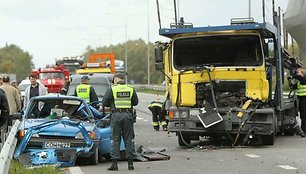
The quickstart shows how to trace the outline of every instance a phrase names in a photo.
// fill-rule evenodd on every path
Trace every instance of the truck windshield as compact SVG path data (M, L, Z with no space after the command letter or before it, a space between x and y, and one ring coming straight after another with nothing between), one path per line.
M40 73L39 75L39 79L64 79L64 77L63 73L57 72L50 72L46 73Z
M259 36L255 35L220 35L216 36L212 36L198 37L178 39L174 41L173 59L174 67L178 69L184 69L192 67L201 65L226 66L260 66L263 62L263 58L261 44Z

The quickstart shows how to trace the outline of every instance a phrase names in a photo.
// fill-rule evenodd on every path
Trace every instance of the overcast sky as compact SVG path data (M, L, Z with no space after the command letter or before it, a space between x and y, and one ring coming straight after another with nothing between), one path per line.
M149 32L149 42L154 42L158 40L166 40L158 35L158 28L156 4L156 0L0 0L0 47L4 47L6 43L11 44L15 44L31 54L36 68L45 66L47 64L54 64L54 58L61 58L67 56L72 56L81 55L89 44L93 47L122 43L125 42L126 37L125 32L125 24L127 24L127 39L136 39L141 38L147 41ZM248 0L177 0L179 16L183 16L186 22L191 22L196 26L219 25L228 25L232 17L248 17ZM165 29L174 19L173 0L159 0L162 25ZM262 0L252 0L252 6L251 13L257 22L262 21L262 11L261 4ZM271 20L271 0L265 0L267 4L266 10L267 16L267 21ZM285 11L288 0L275 0L277 6L279 6Z

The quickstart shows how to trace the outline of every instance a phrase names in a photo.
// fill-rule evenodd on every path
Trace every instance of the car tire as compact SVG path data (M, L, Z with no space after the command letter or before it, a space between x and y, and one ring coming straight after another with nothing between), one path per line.
M97 146L94 150L94 152L89 158L89 163L92 165L97 165L99 161L99 154Z

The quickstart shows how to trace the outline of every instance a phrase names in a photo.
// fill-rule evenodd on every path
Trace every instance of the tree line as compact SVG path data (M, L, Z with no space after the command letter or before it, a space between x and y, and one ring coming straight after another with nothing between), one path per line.
M13 44L8 45L7 43L4 47L0 48L0 73L3 74L16 74L17 80L19 82L27 77L31 71L34 66L33 61L32 63L33 56L29 54L29 52L23 50L19 47Z

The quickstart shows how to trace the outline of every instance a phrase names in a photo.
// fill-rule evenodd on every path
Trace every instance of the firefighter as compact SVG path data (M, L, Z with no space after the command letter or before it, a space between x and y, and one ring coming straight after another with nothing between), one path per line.
M111 107L111 140L112 148L110 153L112 160L112 165L107 169L113 171L118 171L117 162L119 158L121 136L123 139L125 144L128 161L128 170L134 170L133 161L135 157L135 149L134 140L135 136L134 131L134 125L133 106L136 106L138 103L138 98L135 90L130 86L124 84L124 74L114 74L114 85L110 89L106 91L102 101L103 106Z
M77 86L76 90L75 91L74 96L76 96L80 98L85 99L87 103L92 103L90 102L98 101L98 97L94 89L90 84L89 86L89 80L90 80L88 76L87 75L83 75L81 79L81 84Z
M148 108L152 113L152 117L153 123L152 121L153 128L157 131L159 131L160 125L161 124L164 131L167 131L167 124L164 113L162 107L163 109L163 102L160 101L159 96L160 95L157 95L157 99L153 101L149 104Z

